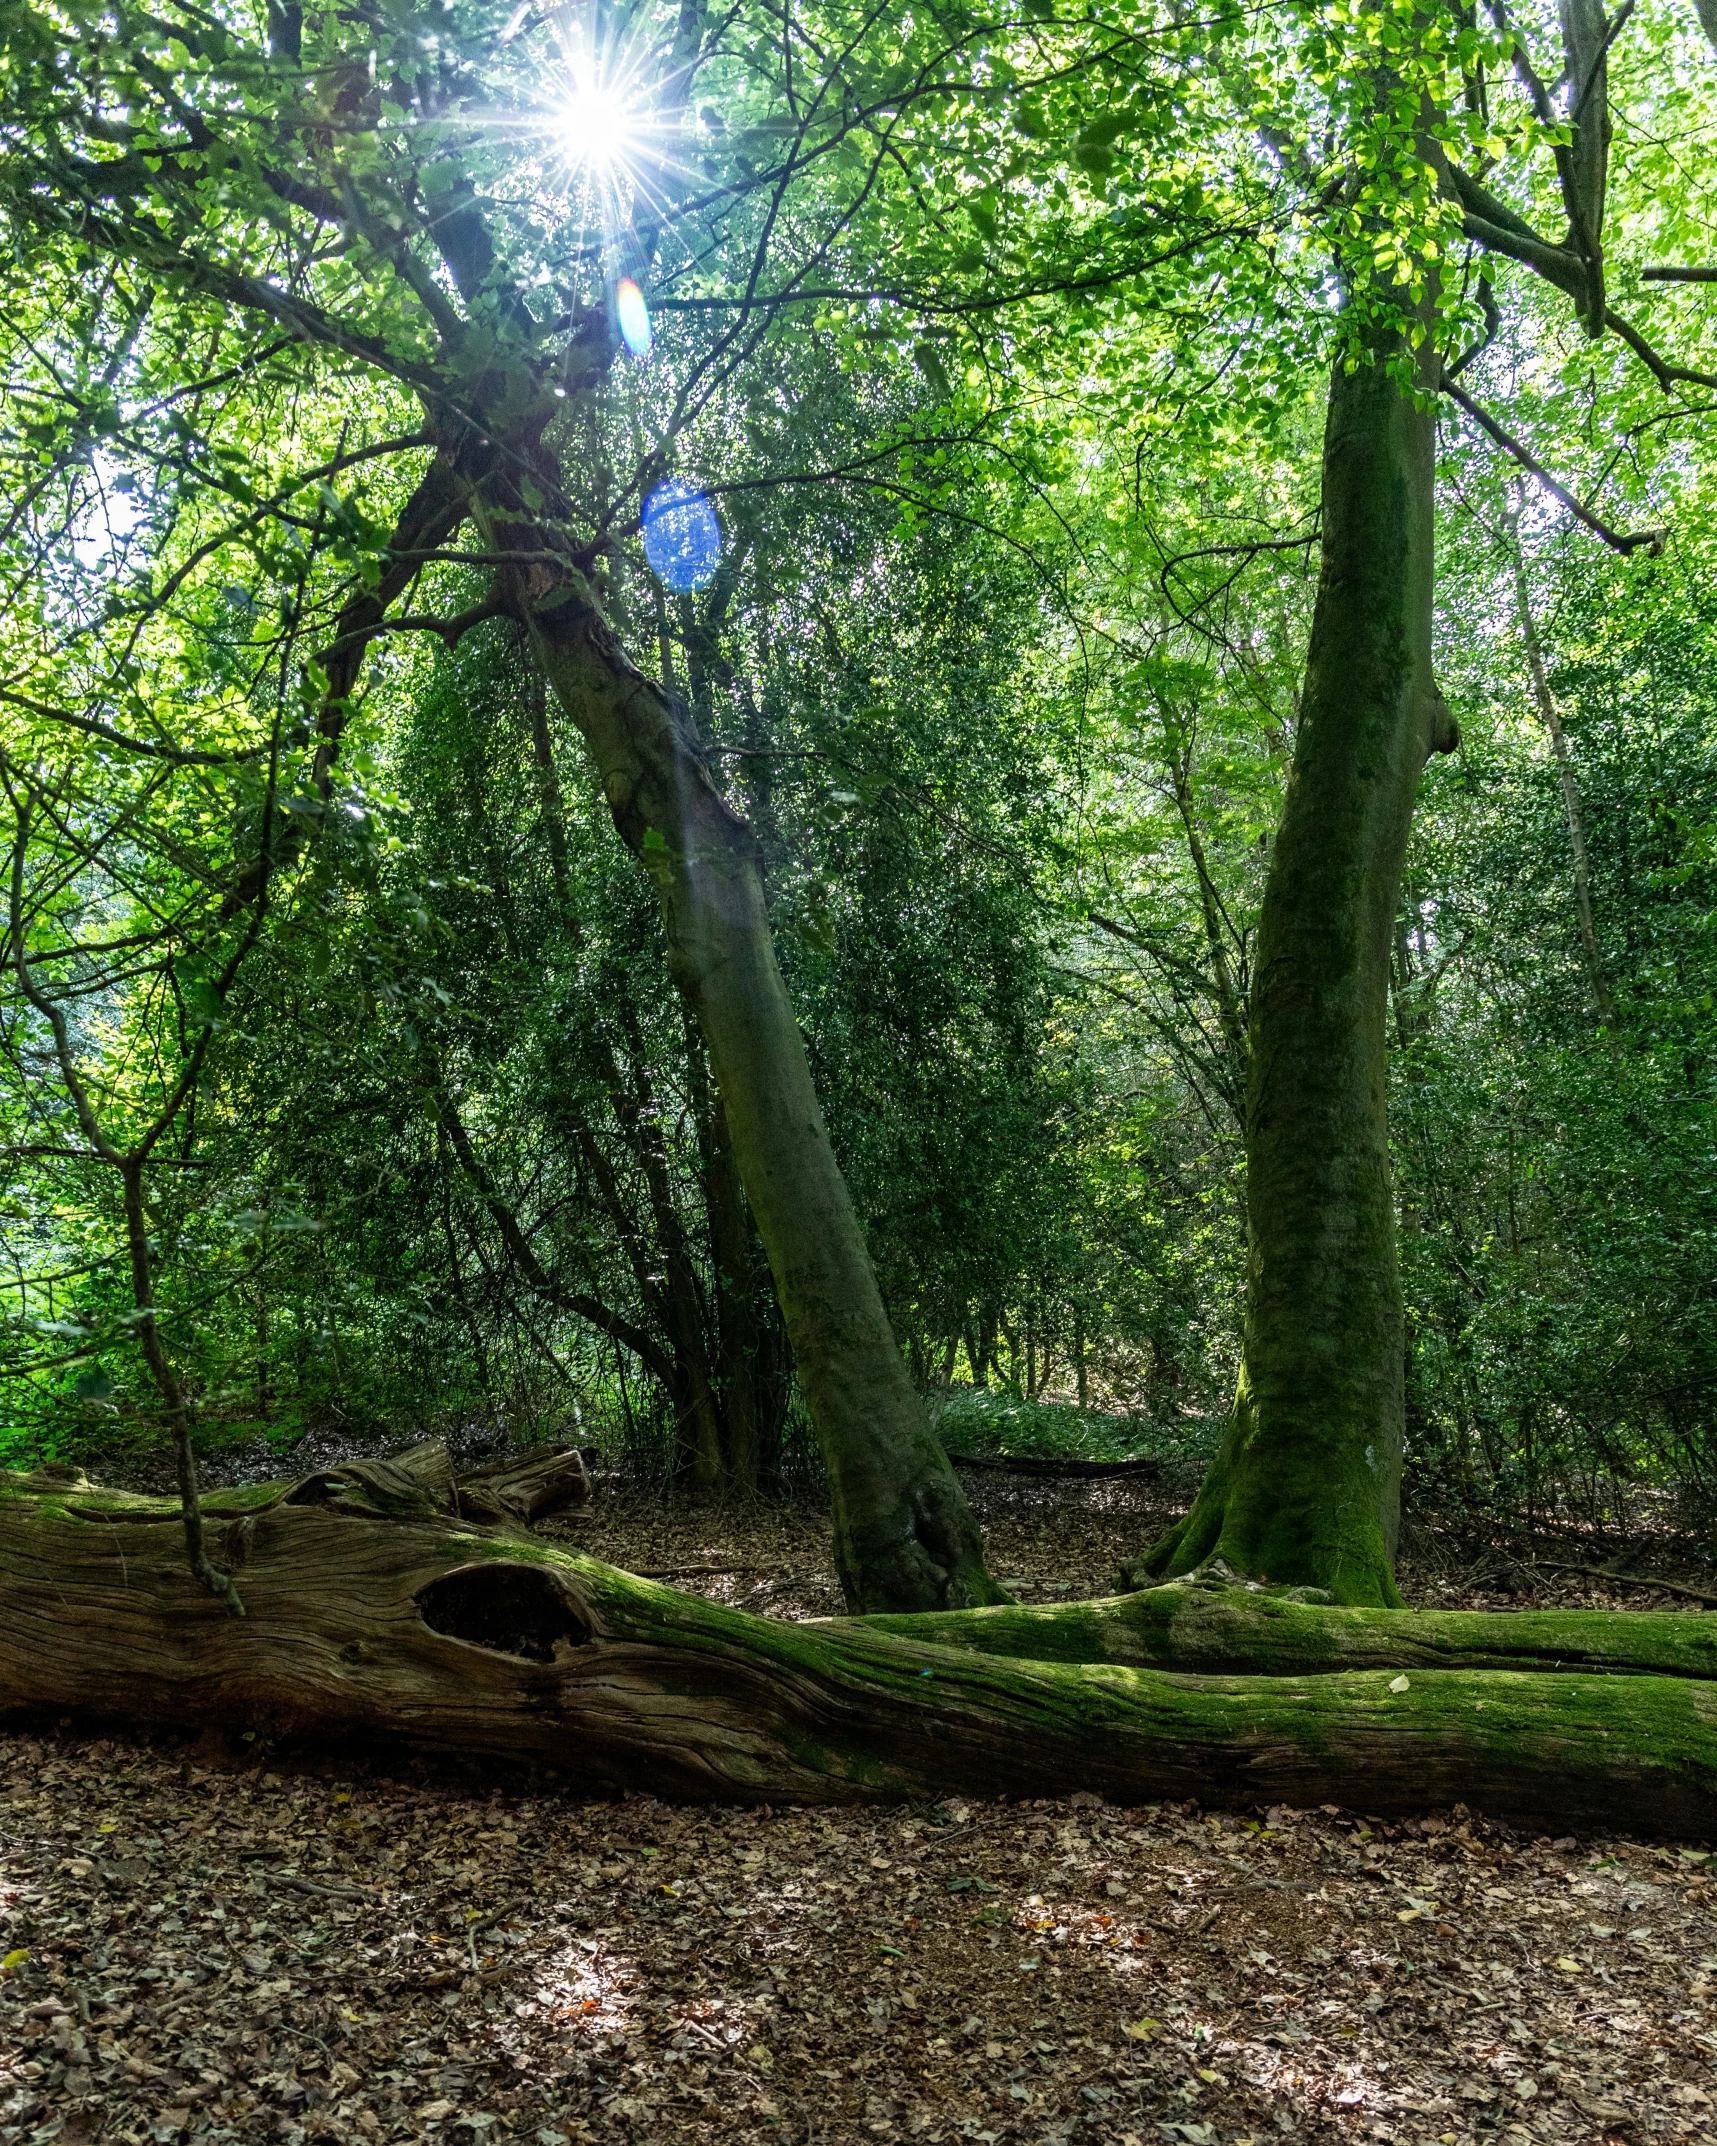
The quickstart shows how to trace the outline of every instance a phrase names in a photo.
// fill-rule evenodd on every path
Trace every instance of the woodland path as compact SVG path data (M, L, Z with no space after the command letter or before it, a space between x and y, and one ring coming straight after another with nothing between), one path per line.
M68 1730L0 1736L0 1952L27 1951L0 1986L0 2141L299 2141L790 2142L797 2146L978 2140L1013 2146L1235 2146L1251 2141L1717 2143L1717 1875L1706 1876L1704 1845L1533 1836L1447 1810L1385 1826L1346 1812L1209 1813L1178 1806L1116 1811L1091 1800L880 1811L685 1809L642 1798L589 1805L546 1780L476 1781L411 1766L309 1765L286 1754L83 1736ZM680 1514L611 1499L566 1532L631 1568L762 1566L679 1581L777 1616L832 1609L826 1539L811 1515ZM1139 1534L1148 1493L1139 1485L985 1486L980 1492L996 1570L1046 1601L1093 1591ZM1487 1607L1457 1576L1408 1573L1418 1599ZM1548 1600L1593 1601L1564 1578Z

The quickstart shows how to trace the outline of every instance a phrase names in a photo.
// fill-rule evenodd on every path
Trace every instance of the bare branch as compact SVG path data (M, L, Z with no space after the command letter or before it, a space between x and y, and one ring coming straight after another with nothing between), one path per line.
M1643 548L1653 557L1662 552L1666 531L1650 530L1629 535L1614 530L1583 505L1532 456L1529 450L1445 374L1440 384L1443 391L1548 492L1567 508L1579 521L1625 557Z

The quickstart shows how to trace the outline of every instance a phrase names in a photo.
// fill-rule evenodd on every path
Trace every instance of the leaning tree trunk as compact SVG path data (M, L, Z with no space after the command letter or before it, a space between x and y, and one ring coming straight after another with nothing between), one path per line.
M618 830L656 887L673 976L700 1025L724 1108L731 1150L769 1262L801 1386L830 1478L835 1561L849 1607L858 1610L927 1610L1006 1600L985 1571L980 1533L949 1462L930 1430L890 1326L861 1229L827 1133L767 920L755 838L718 792L683 710L628 662L583 578L573 568L548 563L513 569L508 588L550 685L586 744ZM551 560L550 537L519 498L510 465L491 459L472 479L472 513L498 555ZM546 484L558 484L549 458L538 449L534 460Z
M1128 1585L1192 1571L1218 1555L1240 1575L1325 1589L1339 1603L1398 1605L1392 1569L1402 1457L1404 1330L1386 1124L1386 1020L1392 936L1415 792L1427 754L1457 742L1431 673L1434 417L1385 367L1397 351L1384 346L1351 371L1338 362L1331 381L1324 442L1322 562L1291 774L1265 888L1252 993L1246 1135L1249 1262L1242 1367L1230 1430L1189 1515L1122 1575Z
M751 834L729 811L653 683L627 670L594 621L568 644L545 626L538 635L551 681L595 750L615 819L657 886L675 978L697 1015L725 1110L729 1140L771 1268L795 1365L830 1478L836 1564L849 1606L860 1610L949 1608L999 1599L984 1569L980 1533L907 1373L820 1110L799 1029L777 964Z
M509 1530L438 1512L403 1473L356 1469L208 1498L204 1513L249 1611L236 1620L192 1581L173 1503L99 1491L62 1473L0 1477L0 1706L282 1737L355 1737L543 1763L582 1783L676 1796L839 1803L949 1793L1038 1795L1093 1788L1114 1800L1346 1801L1379 1812L1458 1800L1572 1821L1626 1819L1632 1826L1703 1831L1717 1790L1717 1687L1695 1676L1368 1668L1319 1675L1209 1676L998 1656L947 1641L995 1612L925 1620L934 1642L857 1620L793 1626L702 1601Z

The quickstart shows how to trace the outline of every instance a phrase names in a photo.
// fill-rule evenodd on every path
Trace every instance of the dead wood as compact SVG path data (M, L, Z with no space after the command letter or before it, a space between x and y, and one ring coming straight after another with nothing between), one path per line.
M408 1481L439 1483L439 1464L427 1454L391 1477L364 1466L210 1497L205 1516L246 1597L247 1617L234 1620L187 1573L176 1506L46 1475L0 1477L0 1707L297 1738L377 1738L438 1751L542 1762L584 1783L678 1796L810 1803L963 1793L1048 1795L1079 1787L1125 1803L1168 1796L1245 1802L1351 1802L1379 1812L1464 1801L1574 1821L1624 1813L1632 1826L1704 1831L1717 1787L1717 1687L1699 1676L1416 1669L1410 1677L1332 1665L1331 1674L1217 1677L1118 1664L1006 1658L949 1643L957 1618L904 1619L787 1625L684 1594L501 1525L420 1510Z

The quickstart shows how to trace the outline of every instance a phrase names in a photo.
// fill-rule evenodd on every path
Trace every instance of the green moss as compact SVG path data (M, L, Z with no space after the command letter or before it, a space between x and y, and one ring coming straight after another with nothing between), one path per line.
M212 1492L201 1500L201 1510L211 1518L255 1512L276 1503L284 1496L287 1486L277 1482L237 1486Z
M1717 1679L1717 1620L1670 1612L1538 1611L1489 1612L1388 1610L1314 1605L1259 1591L1177 1587L1173 1583L1103 1601L1048 1607L852 1620L906 1639L1021 1659L1093 1663L1123 1661L1204 1674L1312 1675L1349 1669L1484 1668L1546 1673L1663 1674L1682 1678Z

